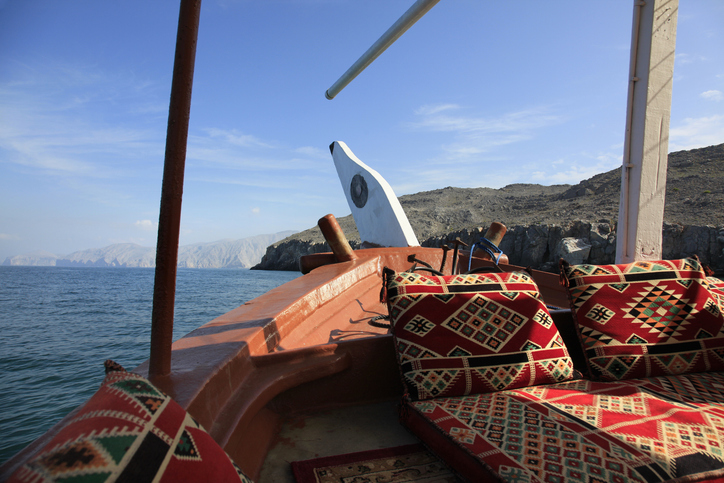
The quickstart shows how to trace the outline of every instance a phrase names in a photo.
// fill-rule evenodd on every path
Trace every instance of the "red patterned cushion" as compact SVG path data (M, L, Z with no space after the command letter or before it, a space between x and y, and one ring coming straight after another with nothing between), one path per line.
M724 474L724 425L722 419L724 404L724 373L698 373L685 375L609 382L583 380L462 397L407 402L401 414L403 421L414 433L425 437L425 443L457 470L454 452L444 452L447 443L453 442L466 454L476 458L482 469L490 471L502 481L517 482L665 482L720 481Z
M574 373L572 362L547 309L541 300L536 284L529 275L521 272L443 276L432 276L403 272L390 277L387 287L388 302L399 363L409 395L414 400L445 396L456 396L564 381L572 378Z
M173 482L178 481L251 482L231 460L223 450L183 408L141 376L120 369L108 373L100 388L86 403L74 418L32 459L27 462L12 475L8 482L37 482L64 481L78 483L126 481L130 482L147 481Z
M562 266L562 274L567 281L567 288L581 341L592 377L602 380L616 380L707 371L724 371L724 318L718 302L712 295L702 267L696 258L670 261L640 261L629 264L600 266L590 265Z
M712 276L708 276L705 280L705 283L712 296L717 303L721 311L724 315L724 281L718 278Z

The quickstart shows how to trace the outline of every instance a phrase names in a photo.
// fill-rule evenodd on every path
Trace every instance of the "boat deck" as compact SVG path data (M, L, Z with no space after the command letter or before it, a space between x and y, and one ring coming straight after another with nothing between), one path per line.
M290 464L291 462L349 453L412 444L420 441L410 433L399 423L397 413L397 400L325 411L306 415L298 415L285 419L275 445L268 454L257 483L295 483Z
M441 265L443 252L435 247L360 249L357 260L323 265L217 318L173 343L171 374L150 379L199 421L247 474L262 481L292 481L289 462L403 445L415 441L399 424L393 403L377 406L377 402L399 400L404 390L400 380L393 340L387 329L369 326L369 319L387 313L387 305L380 300L383 286L383 267L398 271L408 270L413 256L436 266ZM142 375L148 375L148 366L146 362L135 369ZM558 276L553 275L555 286L560 291ZM285 433L278 434L283 424Z

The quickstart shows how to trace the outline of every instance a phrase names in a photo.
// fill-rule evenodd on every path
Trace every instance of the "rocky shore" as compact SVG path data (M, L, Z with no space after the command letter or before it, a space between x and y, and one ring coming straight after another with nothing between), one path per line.
M509 227L501 247L512 263L555 272L561 256L574 263L613 264L616 244L616 226L620 188L620 170L616 169L595 176L576 185L561 185L549 186L517 184L498 189L482 188L447 188L404 196L399 199L422 246L439 246L457 237L469 244L478 240L492 222L499 221ZM670 260L697 254L702 262L718 272L724 271L724 144L669 154L663 234L663 257ZM254 269L277 270L298 270L299 257L306 254L330 251L318 228L314 227L291 236L268 247L263 259ZM352 216L338 219L353 248L359 246L360 241Z

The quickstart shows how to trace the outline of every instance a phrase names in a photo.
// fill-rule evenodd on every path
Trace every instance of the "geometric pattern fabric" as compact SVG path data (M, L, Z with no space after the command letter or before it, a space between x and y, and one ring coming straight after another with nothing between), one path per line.
M644 482L713 480L724 476L724 402L724 373L697 373L684 375L611 382L580 380L545 386L528 387L494 393L407 402L402 416L415 433L415 424L429 424L463 448L504 481L522 482ZM425 423L411 423L407 415L411 410L423 416Z
M9 482L36 482L59 481L78 483L131 482L154 481L167 482L180 481L251 482L212 438L183 408L141 376L127 372L110 361L105 365L116 366L107 375L98 391L89 399L74 418L31 459L10 476Z
M715 286L714 280L708 280L698 260L693 258L680 260L642 261L619 265L562 265L561 273L565 281L580 339L592 378L600 380L615 380L708 371L724 371L724 316L722 311L724 292L717 296L711 288Z
M724 281L712 276L707 277L705 282L708 289L719 306L720 311L724 314Z
M532 278L527 273L519 272L433 276L403 272L388 278L387 299L398 360L408 394L415 400L446 396L459 396L569 380L574 373L571 359Z

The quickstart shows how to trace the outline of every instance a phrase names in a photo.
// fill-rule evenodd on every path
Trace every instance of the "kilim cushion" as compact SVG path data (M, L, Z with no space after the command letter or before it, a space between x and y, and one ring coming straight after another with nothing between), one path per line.
M713 276L709 276L705 279L705 283L712 296L719 306L721 312L724 314L724 281Z
M405 386L411 398L416 400L444 396L456 396L488 392L533 385L554 383L570 379L574 376L573 364L558 332L532 278L523 272L434 276L403 272L389 276L387 286L387 297L398 358Z
M59 481L79 483L175 481L251 482L231 460L223 450L183 408L141 376L127 372L117 365L107 375L99 389L70 421L30 460L21 467L10 477L9 482L42 482Z
M581 379L553 385L522 388L494 393L406 402L401 413L402 420L414 433L424 437L425 444L456 470L455 453L449 450L450 443L479 464L478 474L492 473L505 482L607 482L720 481L724 474L724 373L696 373L686 375L608 382L598 382ZM464 473L473 481L483 481L474 476L477 472L468 470Z
M724 371L724 320L718 299L713 296L700 263L695 259L664 261L640 261L629 264L600 266L586 265L562 266L562 275L565 279L573 313L579 330L579 335L592 377L601 380L614 380L707 371Z

